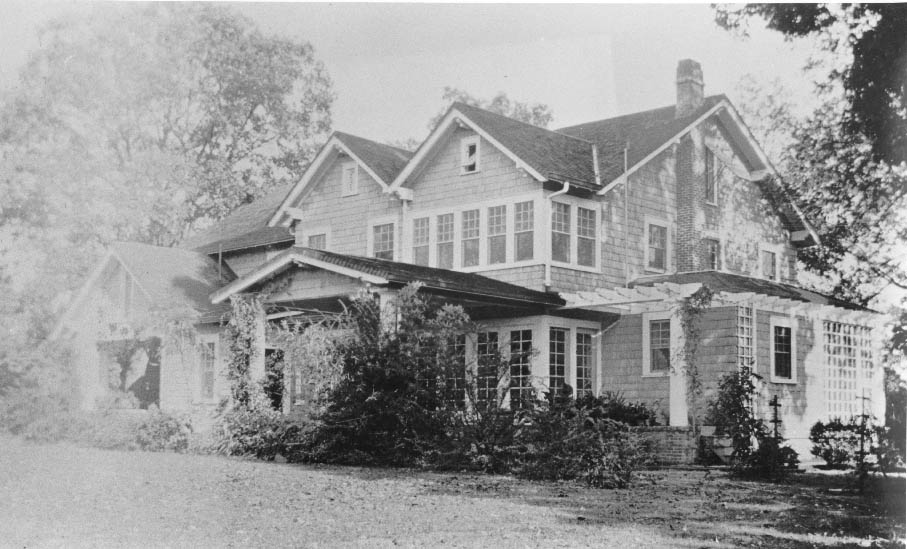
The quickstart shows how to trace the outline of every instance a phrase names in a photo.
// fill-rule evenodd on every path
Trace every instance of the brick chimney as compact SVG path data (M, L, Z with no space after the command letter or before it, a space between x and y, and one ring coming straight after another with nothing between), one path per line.
M678 62L676 77L676 97L675 118L682 118L691 114L703 104L704 93L704 83L702 70L700 64L696 61L689 59L685 59Z

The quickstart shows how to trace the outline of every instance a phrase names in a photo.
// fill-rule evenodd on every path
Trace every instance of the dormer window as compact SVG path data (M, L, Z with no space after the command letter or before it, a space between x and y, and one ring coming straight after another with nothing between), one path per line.
M772 281L777 280L777 257L776 253L772 251L762 250L761 253L761 264L762 276L767 279Z
M461 174L469 174L479 172L479 136L473 135L474 136L464 137L461 141Z
M706 147L705 152L704 185L705 183L705 200L707 204L713 205L717 205L717 198L718 194L717 183L717 179L715 175L715 160L714 153Z
M341 196L346 197L358 194L358 165L354 162L348 162L342 166Z

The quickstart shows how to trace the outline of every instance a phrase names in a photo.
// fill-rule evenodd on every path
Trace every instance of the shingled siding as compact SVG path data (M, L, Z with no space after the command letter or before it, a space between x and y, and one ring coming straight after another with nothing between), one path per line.
M477 273L480 275L539 291L544 291L544 265L532 265L534 266L519 267L506 269L481 271Z
M398 217L401 211L400 201L393 196L384 193L379 184L360 166L358 170L358 195L341 197L341 178L342 166L350 159L342 154L325 172L320 181L308 192L303 194L295 205L303 210L304 217L297 227L297 233L321 232L321 229L328 229L328 246L330 250L339 253L364 256L369 255L367 246L372 225L380 218ZM399 250L400 236L399 220L397 220L395 244ZM382 220L380 222L390 222L394 219Z
M703 395L700 414L705 413L708 402L716 396L719 382L722 376L736 370L737 364L737 307L716 307L706 310L700 318L698 324L701 336L696 352L695 359L699 379L702 385Z
M653 377L642 377L642 360L643 356L642 345L642 315L628 315L622 317L611 327L606 329L601 338L602 359L601 366L602 375L600 387L601 392L609 391L620 392L626 400L643 402L659 411L659 421L667 424L669 407L669 380L667 376Z

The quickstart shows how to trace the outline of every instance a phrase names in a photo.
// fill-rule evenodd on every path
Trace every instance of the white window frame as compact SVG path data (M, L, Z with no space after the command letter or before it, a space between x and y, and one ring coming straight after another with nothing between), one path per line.
M671 238L671 226L669 222L661 218L657 218L646 216L644 218L644 272L661 274L671 272L672 263L671 258L672 253ZM665 229L665 264L663 269L650 267L649 247L650 229L650 225L655 225Z
M210 403L216 402L218 398L218 391L219 387L218 380L218 368L220 361L220 337L216 334L200 334L198 337L198 357L197 380L197 389L195 392L199 402ZM204 394L204 377L203 349L212 342L214 346L213 369L212 392L212 396L209 397Z
M297 227L298 236L296 242L298 246L308 247L308 241L309 237L321 234L325 234L325 250L331 250L331 233L330 226L321 225L323 226L302 227L304 228Z
M718 242L718 262L719 264L718 268L713 270L722 272L726 271L725 249L726 247L725 243L718 235L718 234L711 231L704 231L699 242L703 245L705 240L712 240ZM709 269L707 270L712 270L710 265L703 265Z
M797 384L797 344L796 340L797 324L796 319L789 317L773 316L770 317L769 328L769 344L770 348L769 363L769 373L771 382L781 384ZM791 378L776 377L775 373L775 327L785 327L790 329L791 337Z
M386 216L369 219L367 227L367 257L374 258L375 251L374 230L376 226L389 224L393 225L393 234L394 238L393 249L393 257L390 261L400 261L400 239L398 222L399 220L397 216Z
M679 321L672 315L671 311L643 313L642 318L643 325L642 344L642 377L665 377L669 376L674 365L674 350L677 346L679 335ZM663 371L653 371L651 368L651 344L650 323L659 320L670 320L670 365L668 369Z
M354 161L346 161L341 166L341 179L340 183L341 191L341 197L345 197L354 196L359 194L359 181L358 164ZM352 178L351 185L347 188L345 177L349 170L352 170Z
M460 175L472 175L481 171L481 140L479 135L472 135L461 138L460 143ZM468 150L470 145L475 145L475 169L468 172L466 168L468 160Z
M547 244L546 257L550 258L552 266L593 273L601 273L601 249L602 217L601 208L597 202L572 197L560 196L550 201L551 205L547 217ZM570 224L569 230L570 244L570 254L568 262L554 260L552 247L553 235L553 212L555 203L569 206ZM593 237L595 258L593 266L579 265L579 208L592 211L595 217L595 233Z
M782 246L765 244L760 244L759 248L757 266L758 269L757 278L770 279L764 278L763 263L763 252L772 252L775 256L775 277L773 282L781 282L782 280L781 275L782 269L781 265L783 260L783 251Z

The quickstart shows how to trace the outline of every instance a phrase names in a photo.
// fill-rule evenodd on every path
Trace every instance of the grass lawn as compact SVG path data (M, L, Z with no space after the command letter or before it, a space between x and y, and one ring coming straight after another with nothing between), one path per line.
M784 486L731 480L720 470L664 470L644 472L629 490L596 490L570 484L526 482L502 476L428 473L398 470L280 464L207 456L107 451L64 445L32 445L13 438L0 437L0 547L263 547L391 546L574 547L729 547L902 546L882 539L904 538L904 480L876 481L868 496L859 496L844 476L800 475Z

